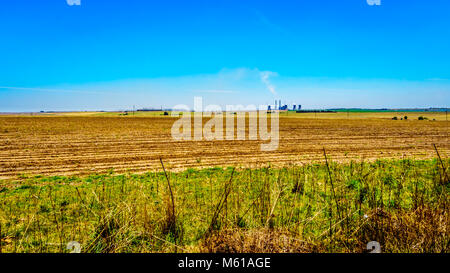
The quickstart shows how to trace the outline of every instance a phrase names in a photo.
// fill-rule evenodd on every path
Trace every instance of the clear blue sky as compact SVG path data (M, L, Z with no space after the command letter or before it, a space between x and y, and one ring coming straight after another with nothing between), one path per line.
M254 1L214 0L205 1L81 0L81 6L69 6L65 0L40 1L3 0L0 7L0 111L79 110L111 110L138 107L170 107L179 103L191 105L195 96L203 96L206 104L257 104L270 103L277 97L288 103L297 103L309 108L350 107L449 107L450 101L450 0L381 0L381 6L369 6L365 0L337 1L316 0L276 1Z

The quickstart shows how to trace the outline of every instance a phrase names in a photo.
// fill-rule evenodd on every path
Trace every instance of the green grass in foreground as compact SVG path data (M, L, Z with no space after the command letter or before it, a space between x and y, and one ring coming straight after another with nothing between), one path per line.
M0 248L2 252L68 252L66 246L69 241L79 241L83 252L336 252L364 252L368 241L380 241L383 252L449 252L449 183L440 161L384 160L371 163L353 162L346 164L330 163L330 173L326 166L315 164L278 169L267 168L238 170L217 168L198 170L191 169L180 173L168 173L170 189L164 173L92 175L88 177L36 177L14 182L0 182ZM448 165L448 159L443 164Z

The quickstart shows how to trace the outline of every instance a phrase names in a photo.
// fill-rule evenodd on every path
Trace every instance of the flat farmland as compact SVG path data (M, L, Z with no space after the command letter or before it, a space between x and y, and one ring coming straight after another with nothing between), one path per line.
M272 152L259 151L262 141L174 141L171 136L171 128L176 118L160 116L122 116L111 114L91 113L87 115L76 114L28 116L22 115L0 115L0 179L16 179L22 175L83 175L93 173L105 173L111 171L122 173L128 172L141 173L160 169L159 157L163 159L169 170L176 171L191 168L199 168L219 166L229 166L258 168L265 165L282 166L323 161L323 147L333 161L343 162L365 160L369 161L381 158L400 158L429 159L437 156L432 144L436 144L442 157L447 158L450 148L449 134L450 130L449 124L445 119L445 113L427 113L428 120L419 120L414 116L406 120L393 120L387 117L402 116L398 113L383 113L379 115L363 113L313 114L289 114L280 116L280 135L279 148Z
M419 114L408 114L408 120L392 120L391 114L359 113L284 114L279 118L280 134L279 149L269 152L260 151L261 141L176 141L172 139L171 128L176 119L159 113L127 113L46 113L42 115L0 115L0 252L29 253L68 252L67 242L78 242L82 253L117 253L228 252L234 253L367 252L367 242L378 241L384 253L449 253L449 181L448 177L449 129L444 113L426 114L427 120L418 120ZM433 143L437 146L441 159L437 158ZM329 160L324 162L323 147ZM164 161L165 171L161 167L160 157Z

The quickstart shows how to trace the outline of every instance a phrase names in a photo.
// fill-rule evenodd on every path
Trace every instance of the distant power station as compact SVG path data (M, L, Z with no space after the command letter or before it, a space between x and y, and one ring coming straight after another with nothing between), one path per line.
M292 109L289 109L287 104L283 105L282 104L281 100L275 100L275 104L273 105L268 105L268 111L276 110L280 111L297 110L297 111L301 110L301 105L297 105L293 104Z

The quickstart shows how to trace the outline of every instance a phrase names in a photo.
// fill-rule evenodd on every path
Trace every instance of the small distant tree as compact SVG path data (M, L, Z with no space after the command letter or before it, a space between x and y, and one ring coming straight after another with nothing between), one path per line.
M391 119L393 120L398 120L398 118L396 116Z
M404 120L407 120L409 118L406 116L404 116Z

